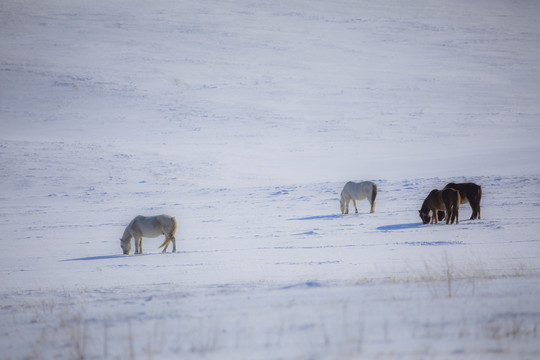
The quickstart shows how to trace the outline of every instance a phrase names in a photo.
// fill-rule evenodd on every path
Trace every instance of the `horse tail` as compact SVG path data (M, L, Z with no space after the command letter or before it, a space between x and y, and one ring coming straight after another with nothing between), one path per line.
M175 233L177 229L177 222L176 217L172 217L172 228L170 234L171 239L173 236L174 238Z
M378 188L377 184L373 183L372 188L371 201L372 205L375 201L377 195L378 189Z
M172 227L169 233L165 235L167 236L166 237L164 241L158 248L161 248L168 245L174 236L177 228L177 221L175 217L173 217L171 218L172 222Z
M478 186L478 191L477 208L477 214L476 214L478 219L481 219L481 212L480 203L482 195L482 190L481 186Z
M165 240L158 248L161 248L167 245L168 247L168 245L171 240L172 239L167 236Z

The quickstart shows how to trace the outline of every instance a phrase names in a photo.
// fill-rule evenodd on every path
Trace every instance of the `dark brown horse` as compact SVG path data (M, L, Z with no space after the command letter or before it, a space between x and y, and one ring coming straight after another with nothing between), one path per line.
M419 214L424 224L430 223L438 223L437 211L446 211L446 224L454 223L459 224L459 207L461 200L459 192L456 190L449 188L448 189L438 190L436 189L432 190L424 201L422 207L419 211ZM431 210L432 216L429 215Z
M480 186L471 182L466 182L464 183L449 183L443 188L446 189L450 188L459 191L461 199L461 204L469 203L472 209L472 214L469 220L481 219L481 213L480 202L482 194L482 190Z

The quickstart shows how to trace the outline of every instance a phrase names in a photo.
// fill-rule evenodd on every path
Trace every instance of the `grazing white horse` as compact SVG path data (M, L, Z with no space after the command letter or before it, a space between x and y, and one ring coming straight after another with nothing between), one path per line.
M356 213L358 213L357 205L355 200L362 200L367 198L371 205L371 213L375 212L375 201L377 194L377 185L370 181L365 181L357 183L350 181L345 184L345 185L341 193L341 198L340 202L342 214L349 214L349 203L352 199L355 209Z
M135 254L142 254L142 238L145 237L154 238L165 234L165 241L158 248L164 247L163 253L165 253L170 242L172 241L173 245L172 252L176 252L176 247L175 234L177 226L177 222L175 217L171 217L167 215L161 215L149 217L138 215L127 226L121 239L121 246L124 255L128 255L131 249L131 239L134 238L135 248Z

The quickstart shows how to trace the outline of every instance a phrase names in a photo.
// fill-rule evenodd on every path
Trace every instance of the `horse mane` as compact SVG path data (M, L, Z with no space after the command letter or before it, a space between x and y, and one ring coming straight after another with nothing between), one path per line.
M343 188L340 195L342 199L344 199L344 195L346 186L349 184L353 183L353 181L348 181Z
M428 202L428 197L426 197L422 204L420 211L429 211Z
M423 202L421 209L421 211L425 210L429 211L429 202L431 202L432 198L435 195L433 194L439 191L438 189L433 189L428 195Z
M130 232L131 229L135 220L135 218L130 221L130 222L126 227L122 237L121 240L127 240L132 238L132 236Z

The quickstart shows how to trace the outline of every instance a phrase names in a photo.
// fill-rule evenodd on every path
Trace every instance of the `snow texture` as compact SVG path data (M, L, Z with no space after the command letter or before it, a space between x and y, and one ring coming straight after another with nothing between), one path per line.
M3 0L0 5L0 282L0 351L2 359L537 359L540 354L540 60L539 1L397 1L345 0L327 1L169 0L139 1ZM417 212L429 192L450 182L472 181L483 186L482 220L469 220L470 205L460 207L460 225L422 225ZM133 216L163 214L178 217L177 253L160 254L161 239L144 239L144 255L122 255L119 239ZM359 202L359 214L340 215L339 192L347 181L371 180L380 187L373 215L366 200Z

